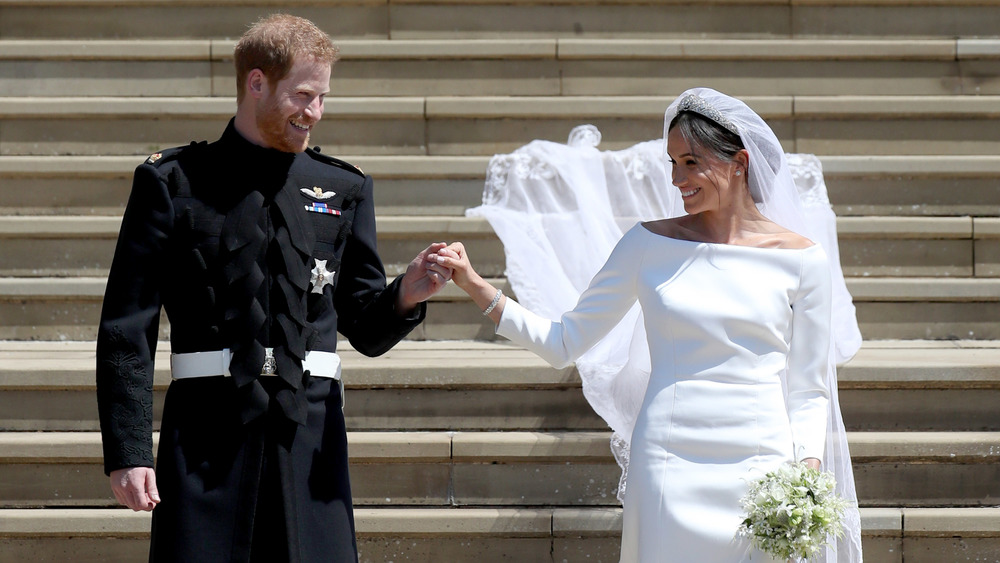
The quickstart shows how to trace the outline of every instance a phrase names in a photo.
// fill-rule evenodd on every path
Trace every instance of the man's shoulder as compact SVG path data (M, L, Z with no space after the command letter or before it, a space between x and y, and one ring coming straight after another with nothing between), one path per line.
M176 162L183 159L195 156L203 152L208 146L207 141L193 142L186 145L164 149L148 156L142 164L152 166L158 169Z
M361 168L346 161L327 155L321 153L319 146L312 148L307 148L305 154L313 161L317 163L348 172L355 175L359 176L363 179L367 176Z

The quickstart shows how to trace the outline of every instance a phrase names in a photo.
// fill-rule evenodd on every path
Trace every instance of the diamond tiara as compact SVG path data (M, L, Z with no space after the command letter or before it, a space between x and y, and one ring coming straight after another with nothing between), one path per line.
M735 124L722 115L722 113L698 95L694 94L688 94L679 101L677 108L677 113L685 111L690 111L701 115L716 123L724 128L737 135L740 134Z

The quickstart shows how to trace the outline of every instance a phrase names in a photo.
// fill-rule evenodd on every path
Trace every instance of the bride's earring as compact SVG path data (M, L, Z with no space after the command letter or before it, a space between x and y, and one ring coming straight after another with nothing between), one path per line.
M740 176L742 175L742 171L741 170L737 170L736 172L735 170L735 176Z

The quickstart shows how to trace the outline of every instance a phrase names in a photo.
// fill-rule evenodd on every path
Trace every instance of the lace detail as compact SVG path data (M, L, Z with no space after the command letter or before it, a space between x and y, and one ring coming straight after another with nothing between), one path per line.
M630 454L630 446L628 441L615 432L612 435L610 442L610 448L615 459L622 471L616 493L616 497L620 502L624 502L626 487Z
M803 206L830 206L827 190L823 177L821 161L814 154L787 153L786 156L792 177L799 194Z
M153 466L152 420L153 416L152 378L147 371L143 361L135 351L120 327L116 325L109 331L108 346L111 351L102 363L103 373L102 381L109 386L104 391L108 397L109 413L104 421L108 426L107 431L114 441L117 457L117 464L122 467Z
M495 205L503 201L507 193L506 187L511 170L519 180L550 180L556 177L556 173L548 163L526 152L517 151L507 155L495 155L489 162L483 196L483 205Z
M658 162L651 162L646 151L636 150L634 146L624 150L611 153L610 157L614 159L630 179L636 182L642 182L648 177L655 166L659 166L662 171L662 165Z
M494 205L500 202L503 198L504 188L507 182L508 174L510 167L510 159L508 155L496 155L489 161L482 200L484 205Z
M602 134L596 126L589 124L585 124L573 128L569 134L567 144L572 147L597 147L600 143L602 139Z

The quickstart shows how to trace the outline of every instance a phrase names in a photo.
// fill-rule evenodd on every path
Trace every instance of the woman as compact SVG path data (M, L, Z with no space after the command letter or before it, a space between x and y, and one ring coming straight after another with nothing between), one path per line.
M460 242L439 253L438 262L454 270L452 278L498 326L498 333L536 352L554 366L567 365L589 349L624 316L637 300L642 309L652 364L649 381L631 436L631 453L624 502L621 561L626 562L705 562L770 561L735 534L741 519L739 501L749 482L787 461L796 460L820 468L826 445L831 393L827 380L830 356L831 274L825 251L803 235L801 211L781 146L767 125L742 102L705 88L685 92L667 109L665 138L673 177L688 215L638 224L625 234L574 309L555 322L540 318L506 297L475 273ZM860 561L859 541L842 556L829 560ZM852 539L857 539L857 524L848 522Z

